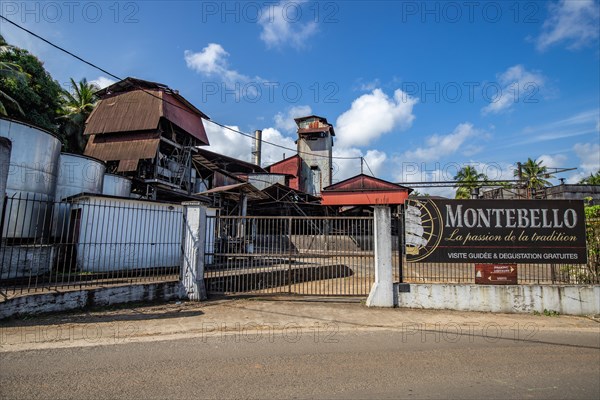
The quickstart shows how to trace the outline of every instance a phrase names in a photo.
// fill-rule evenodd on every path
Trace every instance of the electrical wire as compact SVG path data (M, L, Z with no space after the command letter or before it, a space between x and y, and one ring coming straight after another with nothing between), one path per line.
M58 45L31 31L0 14L1 19L35 37L53 47L100 71L119 81L123 81L123 78L111 73L105 69L100 67L93 63L88 61L66 49ZM261 138L259 142L301 154L310 154L311 156L322 157L329 157L328 155L324 155L299 151L296 149L291 148L271 142L266 141ZM155 94L140 86L134 84L136 87L149 95L161 100L172 106L176 107L191 114L195 114L194 112L186 108L170 102L167 100L155 95ZM254 135L240 131L210 119L205 120L235 133L257 140ZM348 160L355 159L359 159L362 157L347 157L331 156L332 159L343 159Z

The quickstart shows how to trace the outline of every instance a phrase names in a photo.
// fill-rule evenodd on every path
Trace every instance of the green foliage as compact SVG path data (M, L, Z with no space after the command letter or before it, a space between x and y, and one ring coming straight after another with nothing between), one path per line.
M409 197L428 197L431 196L427 193L422 193L417 190L415 190L409 194Z
M24 81L27 79L27 74L25 74L21 66L15 63L6 61L0 61L0 78L6 77L10 77L17 80ZM0 115L4 116L8 116L8 113L4 104L4 102L10 103L15 110L21 115L25 115L18 102L14 99L0 86ZM9 46L0 34L0 55L11 50L13 46Z
M87 82L85 78L76 83L71 77L71 91L62 90L63 106L60 111L61 115L61 130L66 141L65 146L68 151L81 154L85 147L86 142L83 134L85 127L85 122L97 103L98 99L95 94L100 88Z
M579 182L580 184L595 185L600 185L600 170L599 170L594 174L590 174L590 176L583 179Z
M458 183L454 186L457 188L455 198L458 199L469 199L471 196L471 190L474 188L481 187L481 182L487 180L487 176L484 174L478 172L475 167L468 165L458 171L454 178L454 180Z
M587 273L591 283L600 283L600 205L589 205L585 207L586 223L586 238L588 250L588 256Z
M596 284L600 283L600 205L592 205L588 204L585 206L586 230L586 239L588 255L588 263L585 265L568 265L561 267L560 273L569 281L580 284Z
M14 66L12 71L5 70L0 76L0 91L4 94L3 98L7 100L6 96L13 100L4 103L5 114L17 120L35 125L53 132L57 133L59 125L57 121L58 113L62 105L61 88L45 69L42 62L26 50L8 45L0 35L0 45L3 49L0 53L0 62L5 66ZM14 73L18 72L24 75Z
M554 177L547 171L547 167L543 165L543 161L537 162L529 157L525 163L521 164L521 178L525 184L527 189L540 189L550 185L550 183L547 179ZM519 177L519 171L515 169L514 174L515 177Z

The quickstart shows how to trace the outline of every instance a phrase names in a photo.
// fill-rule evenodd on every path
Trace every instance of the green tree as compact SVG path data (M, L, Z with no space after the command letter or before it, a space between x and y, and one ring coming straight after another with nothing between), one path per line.
M0 79L4 77L11 77L18 80L24 81L27 77L22 68L17 64L10 62L0 60ZM7 116L9 115L2 101L8 101L16 110L19 114L24 115L24 113L17 101L15 100L0 87L0 115ZM0 54L10 51L12 47L6 43L2 36L0 34Z
M552 184L547 179L554 177L547 171L547 167L543 165L543 161L537 162L529 157L526 163L521 164L521 176L519 176L519 171L518 169L514 171L514 176L522 180L528 190L536 189L541 189Z
M82 153L85 147L86 141L83 135L85 127L85 122L97 103L98 99L95 93L100 89L93 84L90 83L84 78L77 83L73 78L70 79L71 87L71 91L62 90L63 102L63 106L61 110L62 129L66 142L65 146L67 150L76 153Z
M428 197L431 196L427 193L422 193L417 190L415 190L409 194L409 197Z
M7 44L0 35L0 42L4 49L0 54L0 62L10 66L25 75L25 77L14 74L15 70L0 76L0 91L4 94L3 99L9 98L15 101L7 101L4 106L7 115L17 120L35 125L53 132L58 133L58 123L57 118L62 102L61 94L62 90L60 86L45 69L41 61L27 51Z
M459 170L455 176L454 175L454 180L458 182L453 186L457 189L455 197L457 199L468 199L471 197L471 193L472 189L482 187L481 182L486 181L487 177L486 175L477 171L475 167L468 165Z
M580 184L595 185L600 185L600 170L599 170L594 174L590 174L590 176L583 179L579 182Z

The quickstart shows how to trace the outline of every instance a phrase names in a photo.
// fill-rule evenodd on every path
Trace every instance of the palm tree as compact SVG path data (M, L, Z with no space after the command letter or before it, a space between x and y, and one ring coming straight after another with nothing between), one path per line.
M598 170L595 174L591 174L587 177L583 179L579 182L580 184L595 185L600 185L600 170Z
M12 78L21 81L26 80L27 76L20 65L0 59L0 79L5 78ZM5 106L2 101L6 101L12 104L17 111L22 115L24 115L24 113L18 102L6 93L0 85L0 115L9 116ZM2 36L0 34L0 56L12 50L12 46L8 45Z
M468 199L471 197L471 193L472 189L477 188L481 186L481 182L487 180L487 176L484 174L478 172L475 167L468 165L459 170L455 176L454 175L454 180L458 182L454 185L457 189L455 199Z
M61 119L65 122L63 126L64 132L67 139L67 144L68 150L77 153L82 153L85 147L86 143L83 133L85 128L85 123L88 117L95 107L98 99L95 93L100 89L95 85L90 83L84 78L77 83L71 77L71 91L63 90L62 94L64 102Z
M547 179L554 177L547 171L547 167L542 165L543 161L537 162L529 157L526 163L520 164L520 168L514 171L514 176L518 178L525 183L525 187L530 191L544 188L551 185Z

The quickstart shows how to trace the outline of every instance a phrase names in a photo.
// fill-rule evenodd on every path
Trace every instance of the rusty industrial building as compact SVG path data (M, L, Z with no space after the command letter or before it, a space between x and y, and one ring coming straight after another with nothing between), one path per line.
M335 133L334 127L324 117L313 115L296 118L297 130L297 154L266 167L261 168L262 131L256 131L252 149L253 163L240 160L208 150L209 142L203 121L210 118L174 90L163 84L132 78L127 78L97 92L100 99L97 106L88 118L84 134L88 139L84 154L105 161L108 172L132 179L131 197L172 202L191 200L201 201L227 215L332 215L353 206L365 206L379 204L401 204L408 196L411 189L362 174L334 185L332 155Z

